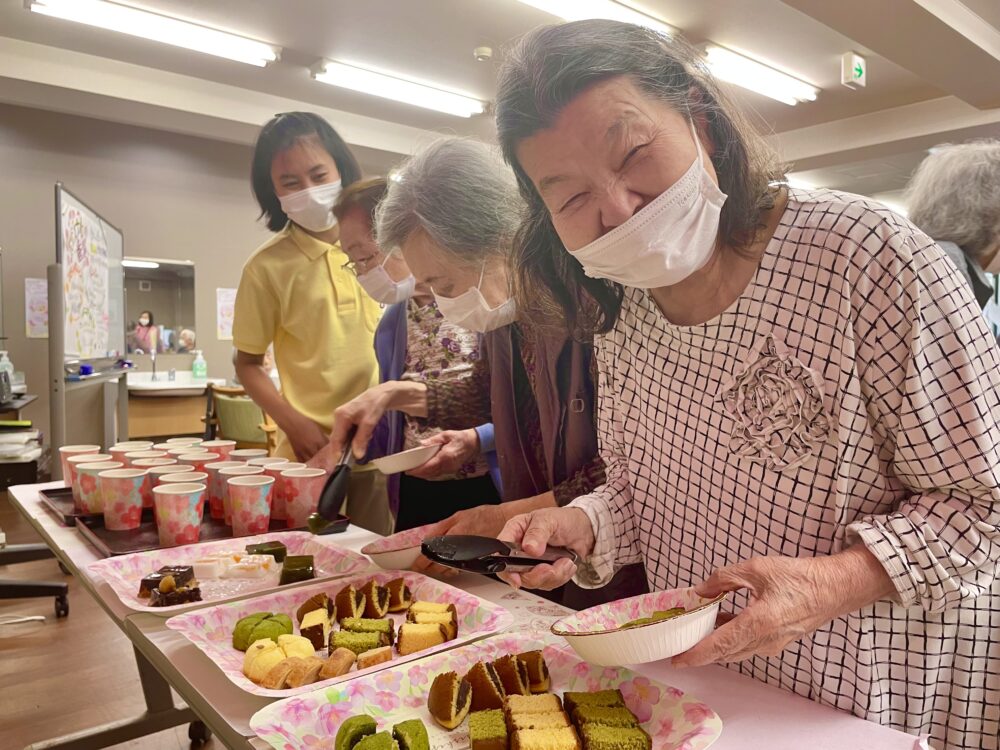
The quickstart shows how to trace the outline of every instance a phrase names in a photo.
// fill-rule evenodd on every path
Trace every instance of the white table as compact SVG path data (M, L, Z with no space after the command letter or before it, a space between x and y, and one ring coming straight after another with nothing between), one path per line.
M268 748L249 728L250 717L271 700L251 695L231 683L216 666L182 635L165 627L166 617L133 611L123 605L107 583L87 575L86 566L100 557L74 528L64 527L39 501L38 488L62 486L59 482L46 485L25 485L10 488L10 498L63 563L133 643L149 711L146 715L121 722L116 734L100 733L58 744L44 743L44 747L97 748L110 738L116 742L200 718L228 748ZM826 707L717 666L677 671L664 662L637 667L635 671L698 696L722 716L724 731L712 750L767 748L771 750L856 750L863 747L884 750L912 750L925 746L917 738ZM506 585L481 576L464 573L448 582L510 609L516 617L515 628L538 630L545 628L561 608L525 592L514 592ZM376 537L367 531L352 527L336 537L336 543L356 551ZM186 701L187 707L173 707L170 686ZM536 612L541 605L546 613Z

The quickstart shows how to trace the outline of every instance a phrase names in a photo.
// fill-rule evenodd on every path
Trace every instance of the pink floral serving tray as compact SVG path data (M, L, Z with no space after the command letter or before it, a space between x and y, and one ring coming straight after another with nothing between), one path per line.
M373 571L366 574L338 580L312 584L195 611L173 617L166 622L167 627L180 632L212 660L235 685L252 694L273 697L285 697L305 693L409 662L507 629L513 622L513 616L504 608L440 581L409 571ZM315 593L326 592L332 597L347 584L360 586L373 579L380 585L401 577L405 580L415 599L455 604L458 617L458 637L442 645L406 656L395 654L393 660L361 670L353 670L342 676L292 689L275 690L262 687L249 680L242 672L244 653L232 647L232 633L238 619L259 612L285 613L295 622L296 609ZM405 620L405 613L390 615L397 626Z
M254 579L232 578L212 579L199 581L202 598L201 602L160 607L149 606L149 600L137 597L141 578L163 566L191 564L195 559L213 552L229 551L244 552L247 545L270 541L279 541L285 544L290 555L314 555L315 579L347 576L371 567L370 561L363 556L334 544L325 538L303 531L289 531L200 543L112 557L93 562L88 567L88 571L103 577L126 606L136 611L171 614L253 593L279 588L280 564L263 578Z
M431 749L436 750L468 750L467 721L452 732L440 728L429 715L425 704L434 676L451 670L463 675L475 662L542 648L552 677L552 692L589 691L613 688L620 689L627 704L651 736L654 750L701 750L710 746L721 734L722 721L713 710L694 697L623 668L596 667L583 662L568 648L523 633L497 636L407 665L400 665L337 687L315 689L307 694L275 702L258 711L251 719L250 726L258 736L279 750L333 750L337 729L344 720L355 714L366 713L375 718L380 730L391 730L394 724L413 718L421 718L428 730Z

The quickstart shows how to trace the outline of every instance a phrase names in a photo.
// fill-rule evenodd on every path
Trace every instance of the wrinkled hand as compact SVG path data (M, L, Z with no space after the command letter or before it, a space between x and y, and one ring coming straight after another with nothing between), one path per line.
M307 417L300 415L290 424L282 427L289 441L298 460L302 462L307 462L326 448L328 441L327 435L319 425Z
M862 545L831 556L795 558L789 557L758 557L717 570L695 589L702 597L714 597L722 593L746 588L751 592L750 603L745 609L686 652L673 658L672 663L681 667L740 661L755 656L775 656L791 643L813 632L835 618L857 610L891 594L895 588L881 565Z
M386 383L371 388L336 409L334 413L333 426L329 440L331 457L338 461L352 430L356 428L356 433L352 442L352 448L355 458L359 460L363 459L376 426L389 407L391 400L391 383Z
M408 472L412 476L423 479L432 479L439 476L455 474L464 465L475 459L480 451L480 446L478 434L474 428L460 431L443 431L423 441L422 445L441 445L440 450L430 459L422 465Z
M507 519L501 505L484 505L475 508L459 511L433 526L428 532L427 537L450 535L468 535L496 537L503 528ZM421 555L413 565L412 570L442 577L453 577L458 574L458 570L434 563Z
M537 556L544 553L546 546L564 546L575 552L581 560L590 556L595 543L594 530L585 512L578 508L548 508L513 517L508 521L498 538L504 541L519 544L527 554ZM551 590L568 582L577 572L576 564L567 557L552 564L543 564L521 573L504 572L498 576L515 588L525 588Z

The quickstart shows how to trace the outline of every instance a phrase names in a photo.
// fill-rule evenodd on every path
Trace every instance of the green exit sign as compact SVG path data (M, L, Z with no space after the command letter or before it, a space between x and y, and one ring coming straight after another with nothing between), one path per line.
M866 87L867 67L867 62L863 56L853 52L848 52L843 55L841 59L841 80L842 84L850 88L855 89Z

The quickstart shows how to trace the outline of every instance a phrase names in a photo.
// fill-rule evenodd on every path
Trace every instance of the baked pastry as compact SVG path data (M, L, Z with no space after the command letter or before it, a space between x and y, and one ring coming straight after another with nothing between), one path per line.
M316 651L326 650L331 630L330 618L325 607L308 612L300 622L299 633L310 641Z
M279 585L285 585L313 579L315 575L314 570L314 561L312 555L300 555L292 556L290 555L285 557L282 566L279 581Z
M639 727L617 727L589 724L581 728L580 732L582 736L584 750L652 750L652 741L650 735Z
M408 610L408 618L410 612L416 613L421 612L443 613L455 610L455 605L450 603L444 603L424 601L414 601L410 606Z
M268 689L283 689L287 687L287 679L289 674L297 663L302 660L298 657L292 657L290 658L285 658L272 667L260 682L261 686Z
M469 683L472 689L471 711L480 711L504 708L504 693L502 685L492 664L488 662L477 662L469 671L465 678ZM410 626L405 624L400 630ZM428 627L416 625L411 627Z
M509 714L541 713L560 712L564 709L557 695L551 694L538 694L540 695L525 696L513 695L507 696L505 706Z
M348 585L339 591L335 598L336 612L338 621L341 622L348 617L358 618L362 617L365 609L365 596L352 585Z
M372 666L389 661L393 658L392 648L388 645L366 651L358 655L356 662L359 670L365 669Z
M292 688L297 688L317 681L320 672L325 663L324 659L313 656L298 659L292 669L288 674L286 680L287 687Z
M399 746L400 750L430 750L429 737L424 723L419 719L412 719L396 724L393 728L392 733Z
M391 645L395 644L395 626L392 620L388 619L352 618L343 619L340 624L342 629L351 632L377 632L386 634Z
M238 620L234 628L232 636L232 644L235 649L245 652L251 643L261 639L270 639L277 641L278 637L284 634L291 634L293 630L292 623L289 617L283 614L273 614L269 612L261 612L252 614Z
M528 675L526 666L513 655L506 655L493 662L493 666L500 680L506 695L530 695Z
M328 614L330 620L334 620L336 612L336 605L325 592L321 592L312 596L300 605L296 611L296 622L301 623L305 615L313 610L324 609Z
M407 655L448 642L447 632L444 626L439 624L425 624L405 623L400 626L397 643L397 650L400 655Z
M503 712L499 710L489 710L472 713L469 717L469 733L471 750L508 750L508 737Z
M246 553L249 555L269 555L273 557L275 561L280 563L285 560L287 553L287 548L285 544L279 541L269 541L256 544L246 545Z
M385 584L389 592L389 605L388 610L391 614L407 610L412 605L412 593L403 578L397 578Z
M513 734L510 750L581 750L581 742L576 730L572 726L546 729L529 729L519 730Z
M542 729L564 727L573 725L564 711L552 712L507 714L508 726L512 732L521 729Z
M452 730L461 724L470 710L472 692L471 687L467 680L459 678L455 672L447 672L439 675L435 678L431 686L428 697L428 711L437 723L445 729Z
M457 637L457 618L454 610L447 612L420 612L408 614L408 620L416 624L442 624L445 628L448 640L452 640Z
M389 645L387 636L383 633L374 633L370 632L358 633L347 631L338 631L330 633L329 648L331 653L338 648L346 648L359 655L367 651Z
M272 639L266 638L254 642L247 648L244 658L242 672L255 683L262 684L272 668L287 658L283 650Z
M335 750L352 750L357 743L365 737L376 734L377 728L376 722L372 717L363 714L347 718L338 729L334 743Z
M349 672L356 660L356 654L349 649L343 648L336 648L326 660L319 674L319 679L323 680L341 676Z
M315 650L310 642L307 638L290 634L284 634L277 637L277 644L284 652L287 658L295 656L305 658L309 658L315 656Z
M384 731L367 736L362 739L354 746L354 750L399 750L399 746L388 731Z
M536 650L522 653L517 656L518 661L523 662L527 670L529 688L531 693L545 693L550 689L551 681L550 674L544 659L542 651Z
M360 591L365 598L365 606L363 615L365 618L376 619L383 618L388 614L389 602L389 593L387 588L378 585L374 579L363 586Z
M621 692L617 688L599 691L587 692L565 692L563 698L567 712L571 715L580 706L624 707L625 705Z
M616 727L638 727L640 723L633 713L626 707L581 705L574 709L572 714L574 723L581 729L586 725L593 724Z

